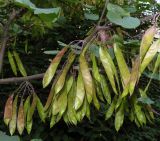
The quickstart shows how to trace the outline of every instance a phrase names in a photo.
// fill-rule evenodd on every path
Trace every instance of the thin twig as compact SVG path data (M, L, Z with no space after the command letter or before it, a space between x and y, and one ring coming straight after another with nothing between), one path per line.
M101 16L98 22L98 26L100 26L101 23L105 13L109 0L106 0L105 3L105 5L101 14Z
M31 75L33 76L20 77L16 77L10 78L0 79L0 84L5 84L14 83L18 83L24 81L33 80L38 79L42 79L44 75L44 73L40 73L42 74Z

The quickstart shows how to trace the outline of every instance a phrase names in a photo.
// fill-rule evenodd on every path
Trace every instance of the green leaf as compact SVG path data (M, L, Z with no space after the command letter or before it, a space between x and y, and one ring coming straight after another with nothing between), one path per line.
M110 3L108 3L107 7L108 11L116 12L118 15L125 16L130 16L130 13L125 10L121 7L117 5Z
M15 0L15 2L16 4L29 9L32 10L33 10L37 7L29 0Z
M85 13L84 15L86 19L95 21L99 19L99 15L90 13Z

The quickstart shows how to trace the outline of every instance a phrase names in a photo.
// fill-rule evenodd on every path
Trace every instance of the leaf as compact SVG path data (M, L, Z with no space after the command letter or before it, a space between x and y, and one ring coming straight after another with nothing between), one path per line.
M148 50L141 64L140 69L140 71L142 74L145 69L149 64L152 60L158 51L160 44L160 39L159 39L153 43Z
M50 55L55 55L59 53L59 51L58 50L54 50L52 51L45 51L42 53Z
M107 16L107 17L111 22L121 26L125 28L131 29L134 28L138 27L140 24L140 20L138 18L130 17L130 13L126 11L122 8L120 6L109 3L107 6L108 11Z
M74 78L72 74L67 81L67 95L69 93L70 89L71 89L74 82Z
M111 95L109 90L108 85L105 79L104 75L101 75L101 86L103 94L103 95L108 103L109 104L111 104Z
M108 120L112 115L114 111L116 104L117 100L117 96L115 96L109 108L106 113L105 118L105 120Z
M17 128L20 135L22 135L25 125L25 119L24 115L25 117L24 113L23 100L21 100L21 101L18 112L17 124Z
M19 70L23 77L24 75L24 77L27 76L26 70L25 69L19 56L17 52L15 51L13 51L13 54L14 56Z
M45 73L44 77L43 78L43 88L47 87L51 81L55 74L57 68L61 60L61 59L66 51L67 51L67 47L64 47L55 57L52 61L50 65Z
M37 97L37 107L38 113L40 117L40 118L44 123L45 121L45 117L46 117L43 105L40 100L38 96Z
M5 106L4 115L4 121L7 126L8 126L9 123L12 118L13 102L13 96L15 95L11 94L13 95L10 95L6 102Z
M91 20L95 21L99 19L99 15L91 13L86 13L85 14L84 13L85 19L90 20Z
M108 3L107 7L108 11L112 11L117 13L118 15L125 16L130 16L129 12L128 12L121 7L117 5L110 3Z
M118 132L120 128L123 124L124 118L124 103L123 101L119 108L117 112L116 111L115 120L115 127L117 132Z
M117 92L116 85L114 79L114 72L112 68L112 64L110 63L110 59L108 59L108 54L107 50L106 50L102 47L100 47L100 52L99 50L100 55L100 59L104 68L110 82L114 92L117 94L119 94Z
M9 130L11 135L13 135L16 129L17 117L17 104L18 100L18 96L17 94L13 102L13 109L12 114L12 118L9 124Z
M94 88L93 97L93 103L97 110L99 110L100 106L100 104L97 98L96 91ZM89 105L88 103L88 107L89 109Z
M10 51L8 51L8 59L11 66L11 68L15 76L17 76L17 70L15 62L13 57Z
M71 52L68 57L68 59L65 66L64 67L60 76L57 81L55 85L55 94L59 93L62 89L65 83L66 76L72 64L73 63L76 56L73 52Z
M153 42L154 36L156 33L156 28L154 24L153 26L152 26L148 29L147 29L142 38L141 44L140 47L140 58L141 62L142 62L152 42Z
M84 55L82 54L81 53L79 60L80 66L80 70L82 74L83 81L85 89L88 102L91 103L91 102L93 98L93 87L94 89L92 77L90 73L88 65Z
M84 99L85 95L85 91L84 84L82 76L81 71L79 71L78 76L77 83L75 100L74 105L75 110L77 110L82 106Z
M127 85L130 78L130 74L129 69L127 65L121 50L118 45L118 43L114 43L114 51L118 65L120 72L122 80L122 83L125 88L126 86Z
M28 8L32 10L36 8L36 6L29 0L15 0L16 4L17 4L23 7Z

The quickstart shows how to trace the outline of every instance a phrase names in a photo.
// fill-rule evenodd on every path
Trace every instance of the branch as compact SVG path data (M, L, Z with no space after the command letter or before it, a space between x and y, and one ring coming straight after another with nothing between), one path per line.
M40 73L42 74L38 74L24 77L16 77L10 78L0 79L0 84L7 84L12 83L16 83L24 81L33 80L38 79L42 79L44 75L44 73Z
M8 21L5 25L3 29L3 37L2 35L1 40L0 55L0 73L1 73L3 65L4 56L7 43L7 42L9 38L9 34L8 36L9 32L9 29L11 24L14 20L23 10L23 9L20 10L16 12L14 8L13 10L9 17Z

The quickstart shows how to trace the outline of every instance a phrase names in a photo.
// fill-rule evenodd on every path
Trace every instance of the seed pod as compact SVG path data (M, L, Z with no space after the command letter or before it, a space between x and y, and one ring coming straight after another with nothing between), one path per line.
M85 95L85 91L82 75L80 71L79 72L77 82L77 86L75 99L74 106L75 110L77 110L82 106L84 99Z
M33 98L31 106L30 107L30 103L28 103L28 108L27 117L26 128L29 135L30 133L32 128L33 120L32 121L33 116L37 103L37 96L34 92L33 94Z
M69 93L68 94L68 104L66 105L68 105L67 109L66 113L67 112L68 119L72 125L73 124L76 125L77 124L76 113L75 109L74 108L74 102L76 90L76 85L77 84L73 83L72 87Z
M24 114L25 122L27 119L27 114L30 107L30 103L31 95L29 95L24 103ZM25 125L26 127L26 124Z
M66 90L67 93L67 95L72 87L74 79L72 75L71 75L67 81L67 87L66 85L67 89L66 88L67 92Z
M112 115L114 111L116 104L117 100L117 96L115 96L109 108L106 113L105 118L105 120L108 120Z
M52 101L54 97L55 92L54 87L54 83L53 83L48 97L47 100L46 105L45 103L44 111L46 112L48 110L52 103Z
M17 52L15 51L13 51L13 54L14 56L19 70L22 75L23 76L27 76L27 74L22 62Z
M93 103L97 110L99 110L100 106L100 104L97 98L96 92L94 88L93 97ZM89 109L89 105L88 103L88 107Z
M8 59L12 70L15 76L17 76L17 70L15 62L13 57L10 51L8 51Z
M139 78L139 72L140 60L139 55L135 60L132 66L131 74L129 82L129 89L130 95L132 95L134 91L136 83L138 82Z
M54 76L58 66L64 54L67 50L69 48L65 47L55 56L55 57L52 61L50 65L45 73L44 77L43 78L43 86L44 88L48 86Z
M148 50L141 64L140 69L141 75L145 69L152 60L158 51L160 44L160 39L158 39L158 40L154 42Z
M68 57L67 63L66 63L65 67L64 67L62 72L55 85L55 93L56 95L59 91L60 93L60 89L61 91L63 87L65 82L66 76L72 64L73 63L76 56L73 52L71 52Z
M109 104L111 104L111 95L106 81L104 76L102 74L101 76L101 86L103 94L104 97Z
M120 72L122 80L122 83L124 87L127 85L130 77L130 73L127 65L123 55L120 48L118 47L118 43L114 43L114 51L118 65Z
M145 33L142 38L140 49L140 57L141 63L144 59L145 55L147 52L150 46L153 41L155 33L156 33L156 28L154 24L153 26L148 29Z
M54 115L52 115L50 123L50 128L52 128L56 123L56 116Z
M37 107L38 113L40 117L40 118L44 123L45 121L45 117L46 117L43 105L37 95Z
M96 58L94 54L91 54L92 64L92 72L94 79L100 83L101 81L99 71L99 69L97 65Z
M13 135L16 129L17 115L17 104L18 100L18 96L17 94L13 102L13 107L12 114L12 118L9 124L9 130L11 135Z
M110 59L108 59L108 55L109 57L107 50L103 50L105 49L102 47L100 47L99 51L100 57L100 59L104 68L110 82L114 92L116 93L114 94L118 94L116 87L116 85L114 79L114 72L112 68L112 66L110 62Z
M23 100L21 100L21 101L18 112L17 124L17 128L20 135L22 135L24 129L25 123L24 113Z
M6 102L5 106L4 117L4 121L7 126L8 126L9 123L12 118L13 102L13 96L15 95L11 94L13 95L10 95Z
M115 127L116 131L119 131L120 127L123 125L124 117L124 102L122 102L117 112L116 111L115 120Z
M80 70L82 74L83 81L85 89L88 102L91 103L91 102L93 98L93 87L94 89L92 77L90 73L88 65L84 55L82 54L81 53L79 60L80 66Z

